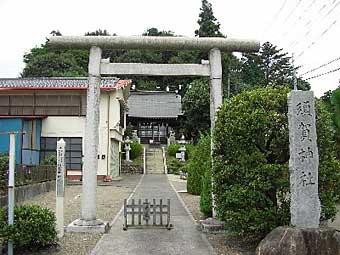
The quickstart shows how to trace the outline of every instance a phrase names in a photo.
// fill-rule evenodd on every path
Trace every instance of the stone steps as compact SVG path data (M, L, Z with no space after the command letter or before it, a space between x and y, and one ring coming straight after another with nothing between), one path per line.
M164 173L163 164L162 149L158 148L149 148L146 152L146 173L149 174L162 174Z

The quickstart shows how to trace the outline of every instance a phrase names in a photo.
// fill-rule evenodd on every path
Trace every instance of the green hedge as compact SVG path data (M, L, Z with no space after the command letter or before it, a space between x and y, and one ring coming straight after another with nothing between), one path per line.
M130 156L131 160L138 158L142 153L143 151L143 146L137 142L135 141L131 143L130 148L131 146Z
M179 174L181 170L185 170L181 167L184 167L185 164L181 162L177 159L173 157L167 157L167 165L168 173L176 174L177 175Z
M176 157L176 153L177 153L180 147L180 145L178 144L170 144L167 149L167 152L168 156L172 157Z
M209 168L209 171L206 171L202 178L202 187L200 201L200 209L202 213L206 216L211 216L212 214L212 201L211 184L212 180L211 179L211 172Z
M0 154L0 194L4 193L6 191L8 179L7 178L8 166L9 160L8 155L4 154Z
M53 244L57 241L56 222L54 213L50 209L41 207L37 205L25 205L21 206L16 206L14 210L14 225L7 225L7 208L2 208L0 211L0 238L5 242L11 240L15 247L36 248L47 246Z
M237 234L259 238L263 237L277 226L290 224L289 203L289 172L288 168L289 152L289 137L287 113L287 94L290 88L280 88L262 88L242 93L224 102L219 111L214 132L214 168L212 172L214 183L213 191L215 195L216 208L218 217L226 222L229 228ZM322 206L321 216L324 221L333 218L336 213L335 201L336 195L339 191L340 165L335 156L334 128L329 114L321 103L316 102L316 111L317 139L320 157L319 172L319 194Z
M206 171L210 171L211 165L211 160L210 153L211 155L210 142L210 136L201 134L197 145L193 148L191 153L190 158L187 164L188 174L187 189L189 193L196 195L200 195L202 190L202 181Z

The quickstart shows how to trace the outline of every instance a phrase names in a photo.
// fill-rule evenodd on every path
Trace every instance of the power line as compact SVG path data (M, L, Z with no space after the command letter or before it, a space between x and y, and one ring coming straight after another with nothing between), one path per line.
M282 38L284 38L288 35L291 30L291 27L295 28L298 22L301 21L305 13L307 13L307 11L310 11L312 6L316 3L316 0L313 0L310 4L303 9L302 14L299 15L297 19L293 22L291 26L286 29L285 34L284 32Z
M295 11L298 7L302 1L303 0L299 0L298 2L292 10L288 15L284 21L283 25L284 24L286 23L286 22Z
M314 24L319 24L325 20L340 4L340 1L334 0L332 0L332 1L329 5L325 4L322 5L317 12L317 13L321 14L316 19L314 15L307 21L303 27L304 30L304 28L308 29L303 36L299 38L292 42L292 43L288 46L293 48L295 47L303 41L302 38L305 39L311 35L314 29ZM302 55L303 54L299 54L298 57ZM316 43L315 42L311 44L313 45ZM322 13L325 11L327 13ZM329 7L329 9L327 8L325 7ZM308 47L310 48L311 45Z
M296 46L301 40L299 39L298 41L296 38L296 40L292 42L289 46L289 48ZM306 10L311 10L311 8L314 4L317 1L315 0L305 9L304 13L306 13ZM304 27L308 26L311 22L312 23L313 18L312 18L310 19L309 20L309 21L305 23ZM297 22L301 20L303 15L300 15L300 16L296 22L291 26L293 26L297 25ZM323 11L322 10L326 5L325 3L318 11L319 12ZM304 37L307 35L302 36ZM309 30L308 34L310 32ZM332 0L335 1L337 0Z
M321 65L306 72L300 75L302 76L315 71L330 64L340 60L340 57L337 58L332 60L326 63Z
M334 20L320 35L320 36L308 45L307 49L305 49L296 57L298 58L302 56L305 52L305 51L309 49L316 44L316 42L320 40L337 22L337 20Z
M267 27L263 32L262 37L263 37L265 32L268 30L270 31L271 28L276 21L286 5L286 4L288 1L289 0L284 0L283 4L281 6L275 15L274 15L272 20Z
M330 71L316 75L308 78L304 79L305 81L313 79L326 75L333 73L340 70L340 66L339 68L334 69Z

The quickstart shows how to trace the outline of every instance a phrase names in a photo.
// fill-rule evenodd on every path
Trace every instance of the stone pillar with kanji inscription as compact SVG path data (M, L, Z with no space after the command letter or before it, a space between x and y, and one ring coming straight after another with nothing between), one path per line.
M289 128L290 158L289 162L290 180L291 202L290 206L291 220L292 225L299 228L318 228L320 216L320 202L318 192L318 174L319 158L318 153L314 101L314 96L312 91L299 91L293 90L288 95L288 114Z

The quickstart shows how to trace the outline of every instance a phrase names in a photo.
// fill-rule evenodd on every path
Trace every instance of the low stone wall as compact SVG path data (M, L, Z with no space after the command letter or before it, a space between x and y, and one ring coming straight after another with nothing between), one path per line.
M49 182L45 182L36 184L28 185L17 187L15 189L15 201L17 202L21 202L43 193L51 191L51 190L55 190L55 181L47 181ZM6 206L8 202L8 198L7 195L0 197L0 208Z
M141 166L137 166L129 164L123 164L122 166L121 173L124 174L143 174L143 167Z

